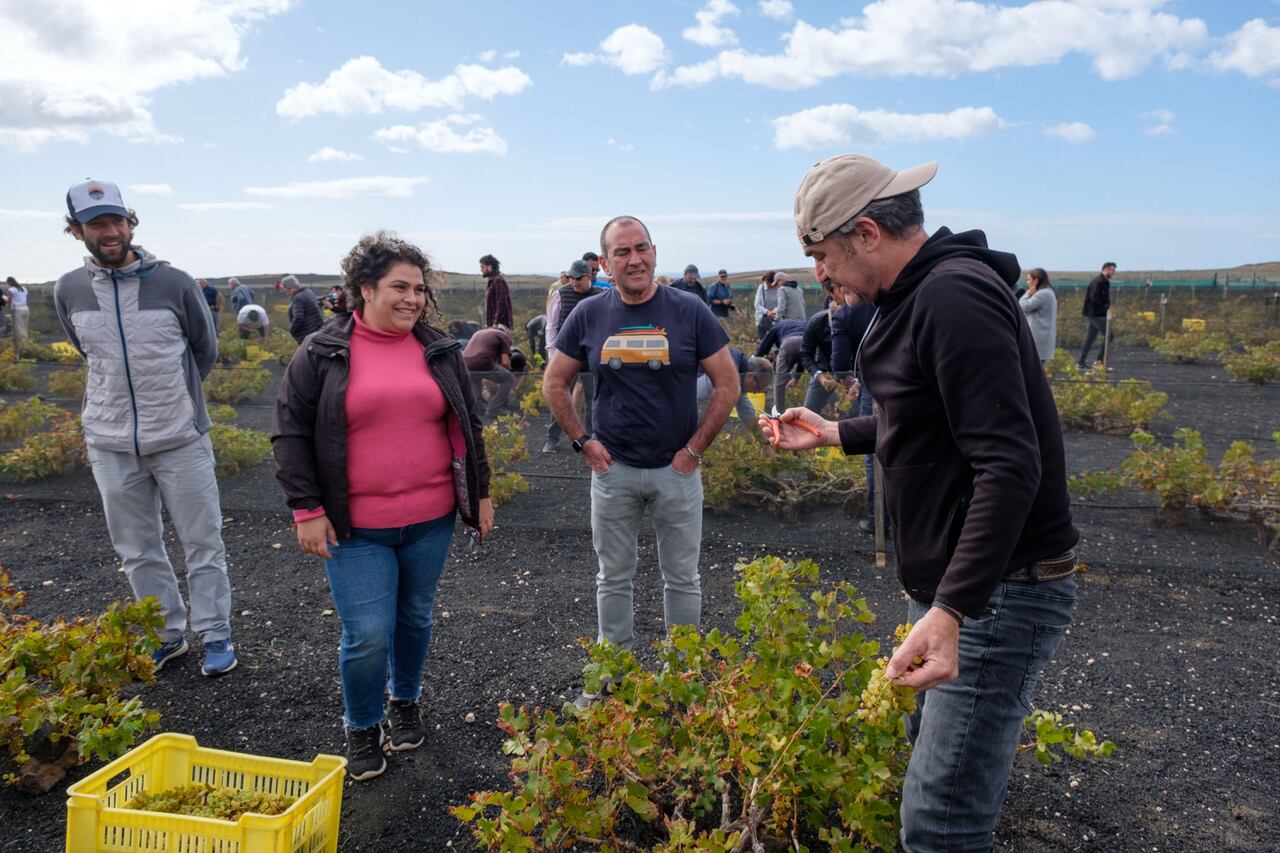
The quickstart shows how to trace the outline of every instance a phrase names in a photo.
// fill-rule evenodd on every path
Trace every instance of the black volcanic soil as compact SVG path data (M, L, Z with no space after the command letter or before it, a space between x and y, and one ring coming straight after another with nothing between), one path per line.
M1152 525L1151 497L1133 492L1075 506L1085 572L1075 622L1065 645L1044 675L1037 702L1117 742L1118 750L1107 762L1062 762L1045 770L1024 753L1016 762L998 834L999 849L1010 851L1274 851L1280 827L1272 781L1280 774L1280 663L1272 652L1280 640L1280 578L1275 561L1248 526L1189 514L1185 526L1171 530ZM584 469L573 453L540 454L542 426L529 432L531 491L499 510L497 535L474 554L455 547L442 581L428 675L432 735L422 750L392 756L384 777L345 789L340 848L345 851L429 851L475 847L446 809L474 790L504 784L506 769L494 720L499 701L557 706L577 693L583 656L575 640L594 634L594 574ZM320 563L299 554L268 463L222 483L240 669L217 681L198 675L198 649L141 690L147 704L162 712L162 729L192 733L203 745L301 759L343 749L336 659L339 630ZM35 617L87 614L130 592L108 541L92 477L80 470L33 484L0 483L0 563L13 573ZM704 626L729 628L736 611L732 590L734 562L766 553L813 557L831 577L850 578L865 593L886 635L901 617L903 601L892 570L875 570L868 538L835 509L814 511L794 525L751 510L708 511L703 531ZM1214 458L1235 437L1265 444L1280 425L1280 389L1228 383L1219 366L1169 364L1146 350L1121 351L1115 372L1150 379L1170 394L1170 425L1200 428ZM66 805L60 790L37 800L0 789L0 851L62 851ZM638 646L656 640L661 630L661 603L652 536L645 534L637 580ZM1125 437L1067 434L1068 460L1072 472L1114 465L1129 452ZM270 392L239 408L241 425L267 428Z

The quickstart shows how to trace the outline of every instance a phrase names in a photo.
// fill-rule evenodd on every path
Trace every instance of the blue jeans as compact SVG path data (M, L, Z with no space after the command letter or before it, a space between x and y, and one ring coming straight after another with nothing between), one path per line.
M1042 670L1058 648L1071 624L1076 595L1076 579L1072 576L1047 583L1001 582L982 616L966 620L960 632L959 678L920 694L918 711L907 720L907 733L914 746L903 787L901 843L906 853L992 851L996 824L1025 718L1032 711L1031 698ZM912 599L908 607L908 620L917 623L929 607Z
M424 665L432 633L434 598L453 535L454 512L445 516L400 528L352 528L352 537L331 548L332 557L325 564L335 606L342 621L339 663L345 711L344 719L349 728L369 728L383 719L385 693L389 690L392 700L416 701L420 693Z

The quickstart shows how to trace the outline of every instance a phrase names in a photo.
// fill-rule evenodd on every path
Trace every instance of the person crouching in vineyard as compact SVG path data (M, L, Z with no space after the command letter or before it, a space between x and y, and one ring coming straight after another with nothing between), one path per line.
M435 299L426 282L432 267L422 250L386 231L363 237L341 262L351 313L331 318L299 346L286 371L278 393L272 436L278 478L295 519L299 545L304 553L323 558L342 632L339 658L350 777L361 782L385 771L384 741L392 751L415 750L427 737L420 702L424 666L432 632L434 600L458 516L483 539L493 530L488 467L477 405L458 341L425 321Z

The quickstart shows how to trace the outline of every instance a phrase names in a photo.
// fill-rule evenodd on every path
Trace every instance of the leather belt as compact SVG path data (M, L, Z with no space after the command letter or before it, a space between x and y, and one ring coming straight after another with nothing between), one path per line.
M1017 567L1004 576L1004 581L1010 581L1034 583L1043 583L1061 579L1076 573L1076 562L1073 550L1052 558L1034 562Z

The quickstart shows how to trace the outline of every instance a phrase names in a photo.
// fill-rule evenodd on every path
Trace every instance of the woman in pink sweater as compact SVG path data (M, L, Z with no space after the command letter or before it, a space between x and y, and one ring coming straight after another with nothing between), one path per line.
M434 298L426 282L432 268L423 251L387 232L364 237L341 263L352 313L334 318L302 341L280 385L272 438L279 479L293 512L302 551L323 558L342 629L339 659L344 705L349 776L358 782L384 772L383 741L394 751L415 749L425 741L426 729L419 704L424 664L431 637L433 603L458 516L483 539L493 528L493 508L488 496L489 471L469 378L457 341L425 322Z

